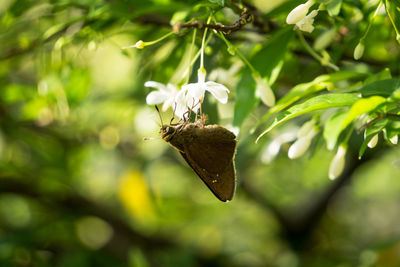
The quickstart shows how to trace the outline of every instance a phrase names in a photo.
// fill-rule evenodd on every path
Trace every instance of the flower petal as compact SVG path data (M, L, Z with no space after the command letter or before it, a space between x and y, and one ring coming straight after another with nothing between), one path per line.
M201 102L204 97L205 89L201 84L197 83L192 83L182 86L182 89L187 91L187 93L186 102L189 107L193 107L199 103Z
M169 83L168 83L166 87L166 89L169 93L174 95L175 96L178 91L178 90L173 84Z
M184 119L185 115L186 113L187 115L187 109L188 111L186 100L186 90L181 89L176 96L174 102L172 106L173 106L174 112L179 118Z
M147 87L156 88L161 91L166 92L168 92L169 91L165 85L161 83L153 81L149 81L145 82L144 86Z
M215 82L209 81L205 83L205 89L211 93L217 100L224 104L226 104L228 100L228 93L230 92L228 88L227 88L223 85Z
M167 100L168 97L169 96L164 93L159 91L153 91L148 94L146 98L146 103L149 105L161 104L162 103L166 100Z

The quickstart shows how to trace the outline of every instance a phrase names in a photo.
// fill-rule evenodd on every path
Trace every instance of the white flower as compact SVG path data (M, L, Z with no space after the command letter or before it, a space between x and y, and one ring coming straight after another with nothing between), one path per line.
M313 0L309 0L304 4L302 4L293 9L288 15L286 20L287 24L295 24L297 23L305 17L308 12L309 8L314 4L314 1Z
M338 149L337 152L331 162L329 170L329 178L332 180L338 177L343 171L345 164L346 147L345 147L341 145Z
M189 107L203 103L202 102L204 97L205 91L209 91L220 103L226 104L228 100L228 94L230 91L223 85L215 82L209 81L205 82L205 77L206 73L204 69L198 69L198 83L191 83L183 86L182 89L187 92L187 97L186 101L188 101Z
M298 139L291 145L288 151L288 156L290 159L294 159L299 157L303 155L307 150L309 147L311 143L312 138L318 133L318 129L315 125L315 120L312 120L308 122L303 124L303 125L300 129L297 135Z
M256 85L257 83L256 92L256 96L260 98L264 104L270 107L274 105L275 103L275 97L272 90L268 84L260 77L258 76L259 77L255 77Z
M309 15L306 16L295 24L301 31L303 31L311 33L315 27L312 25L314 21L314 17L318 14L318 10L312 10Z
M165 111L172 105L178 92L178 91L174 85L170 84L165 85L154 81L147 81L144 85L147 87L156 88L159 90L157 91L153 91L148 94L146 98L146 103L149 105L154 105L163 103L163 105L162 110Z

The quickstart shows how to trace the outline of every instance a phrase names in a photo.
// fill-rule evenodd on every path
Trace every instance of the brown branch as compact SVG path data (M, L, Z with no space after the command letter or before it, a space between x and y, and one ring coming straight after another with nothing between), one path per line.
M200 21L193 21L186 23L177 22L173 27L174 32L178 32L184 28L194 28L203 29L207 28L212 29L216 31L221 32L225 34L229 34L231 33L239 30L247 24L253 22L254 20L254 16L247 10L249 9L244 8L241 13L239 18L234 24L230 25L225 25L221 23L212 24L208 24Z

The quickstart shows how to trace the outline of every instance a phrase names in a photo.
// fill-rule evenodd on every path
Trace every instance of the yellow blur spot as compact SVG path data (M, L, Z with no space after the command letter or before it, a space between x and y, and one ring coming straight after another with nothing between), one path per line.
M150 221L154 219L154 212L152 199L151 199L148 188L140 172L134 171L129 171L122 176L119 185L119 197L121 201L127 210L133 217L139 221L146 222Z

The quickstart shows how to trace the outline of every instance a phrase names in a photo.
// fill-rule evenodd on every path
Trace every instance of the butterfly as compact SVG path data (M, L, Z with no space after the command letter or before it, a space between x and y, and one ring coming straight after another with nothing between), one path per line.
M187 120L182 123L175 125L163 125L160 130L161 138L168 143L178 151L189 165L214 194L220 200L224 202L230 201L233 197L235 190L236 182L234 160L237 144L236 136L224 127L217 125L205 125L205 119L203 117L191 123Z

